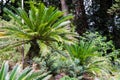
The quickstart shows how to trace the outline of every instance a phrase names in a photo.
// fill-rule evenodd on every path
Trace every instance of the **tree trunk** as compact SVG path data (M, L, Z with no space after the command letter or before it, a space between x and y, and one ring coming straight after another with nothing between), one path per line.
M61 8L63 12L64 10L64 16L68 15L68 7L65 1L66 0L60 0L61 2Z
M108 29L109 25L107 25L109 20L111 19L111 17L107 12L107 11L112 5L112 0L100 0L100 4L99 15L100 18L99 29L105 33L106 34L108 34ZM114 23L113 21L112 23ZM109 22L109 24L110 24L110 23Z
M81 34L87 30L85 29L89 27L88 26L87 19L85 11L84 0L76 0L78 1L73 1L73 2L75 5L75 23L77 27L77 31L80 35Z
M65 1L66 0L60 0L61 2L61 8L63 12L64 10L64 16L67 16L68 14L68 7ZM65 27L69 29L70 29L70 25L69 24Z
M3 0L1 0L1 1L0 5L1 3L0 8L0 16L4 15L3 14Z
M24 66L32 64L32 59L35 57L39 57L40 55L39 56L40 49L36 39L35 40L31 40L30 45L31 45L27 54L26 53L25 61L24 65L25 64Z

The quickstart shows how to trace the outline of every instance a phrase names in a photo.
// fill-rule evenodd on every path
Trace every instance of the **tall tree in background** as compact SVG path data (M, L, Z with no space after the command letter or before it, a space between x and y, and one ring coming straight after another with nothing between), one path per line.
M120 31L120 0L115 0L115 2L112 7L108 10L108 13L114 17L114 22L115 24L113 28L113 33L112 34L113 38L112 38L116 47L116 48L120 48L120 33L119 35Z
M112 17L107 13L107 11L112 5L112 0L100 0L100 8L98 12L99 12L99 15L98 15L100 19L99 28L99 30L105 31L104 32L106 35L108 31L108 27L113 25L110 23L115 23L113 22L109 22L109 25L107 25L108 21L111 20Z
M91 4L88 8L87 13L89 14L87 14L89 21L87 22L91 25L88 26L91 26L95 28L96 30L100 31L104 34L108 34L109 30L108 27L112 25L111 23L115 23L113 22L112 21L112 16L110 16L107 12L107 11L112 5L112 0L91 0ZM88 2L87 4L89 4ZM90 28L91 30L91 27Z
M3 14L3 0L1 0L0 3L0 16L4 15Z
M72 2L75 4L75 21L74 21L76 25L77 29L77 31L80 35L81 34L84 32L85 32L85 31L88 26L87 19L85 11L84 0L77 0Z
M68 15L68 7L65 0L60 0L61 2L61 8L63 12L64 10L64 16Z

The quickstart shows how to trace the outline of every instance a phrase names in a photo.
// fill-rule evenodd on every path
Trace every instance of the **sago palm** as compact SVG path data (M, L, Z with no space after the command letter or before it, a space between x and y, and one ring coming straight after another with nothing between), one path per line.
M86 73L91 73L95 75L100 75L98 76L109 74L110 71L111 73L112 67L111 69L111 65L108 58L100 56L98 50L100 49L96 46L95 46L93 41L87 41L87 42L83 40L82 40L78 43L77 43L70 45L65 45L65 48L73 59L77 58L78 59L80 60L79 65L81 65L83 67L83 71L81 72L82 74L88 72Z
M92 57L99 55L97 53L96 55L97 49L97 48L93 43L93 41L90 41L86 42L82 40L78 43L77 43L70 45L65 45L65 48L71 56L71 57L75 57L72 59L76 58L80 60L80 64L83 65L85 65L88 60L89 62L89 58Z
M39 52L41 51L45 53L46 53L48 46L53 42L58 42L67 43L72 42L73 38L73 33L65 27L67 25L71 22L68 20L73 18L73 15L63 16L63 12L62 12L57 9L54 8L56 7L52 7L50 6L49 8L45 7L45 5L41 3L37 5L35 5L32 3L30 3L30 8L29 12L27 12L23 9L19 8L18 9L12 8L15 13L7 9L4 9L4 10L9 16L15 20L15 23L16 25L2 28L6 31L6 36L13 36L18 39L18 40L17 44L11 44L17 46L17 45L21 45L21 43L30 43L31 46L26 56L30 59L31 59L35 56L38 56ZM20 41L23 40L24 38L24 41ZM22 22L23 20L24 22L24 23Z

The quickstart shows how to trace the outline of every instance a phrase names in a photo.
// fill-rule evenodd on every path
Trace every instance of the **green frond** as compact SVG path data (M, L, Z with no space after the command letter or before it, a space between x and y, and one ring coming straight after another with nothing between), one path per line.
M18 8L18 10L20 14L19 15L23 20L26 25L32 30L34 31L34 26L32 22L30 20L26 11L20 8Z
M38 41L38 43L39 43L42 55L40 56L45 56L49 51L49 46L43 41Z
M31 37L32 36L27 33L23 31L16 27L4 27L4 29L8 31L9 33L10 31L9 35L17 35L18 37L26 39L30 39Z
M9 36L5 34L7 34L7 32L3 31L5 32L0 32L0 39L9 38Z
M8 70L9 66L7 61L5 64L5 61L2 65L2 67L0 71L0 78L1 80L5 80L6 75L7 75Z
M22 25L22 24L21 20L23 19L19 19L21 18L17 15L13 13L13 12L6 8L4 8L4 12L5 12L13 19L18 23L21 25ZM11 8L16 12L17 10L15 8Z
M18 77L15 75L19 74L19 71L21 71L21 65L20 67L17 63L16 67L15 65L10 75L10 79L9 77L10 80L14 80Z
M14 66L13 70L9 72L9 67L8 62L4 62L2 65L1 69L0 70L0 80L41 80L48 76L48 75L50 72L43 73L39 71L37 72L36 73L33 69L32 71L32 68L27 67L24 69L23 70L20 64L18 64L15 66Z
M58 26L58 25L65 21L69 20L73 18L73 15L69 14L70 15L64 16L60 18L59 19L59 20L51 26L54 28Z
M51 38L58 42L63 42L63 40L61 36L57 35L53 34L55 35L51 35L50 38Z

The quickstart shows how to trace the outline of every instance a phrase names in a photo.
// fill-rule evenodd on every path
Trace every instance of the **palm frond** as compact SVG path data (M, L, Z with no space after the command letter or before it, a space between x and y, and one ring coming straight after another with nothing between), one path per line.
M0 71L0 80L29 80L27 79L32 80L39 80L43 79L47 76L49 76L47 75L51 72L47 72L42 74L40 71L36 72L33 70L31 69L33 68L26 67L26 68L22 70L21 67L21 65L17 64L10 73L9 70L8 72L9 68L8 62L4 62L6 63L3 63L1 68Z

